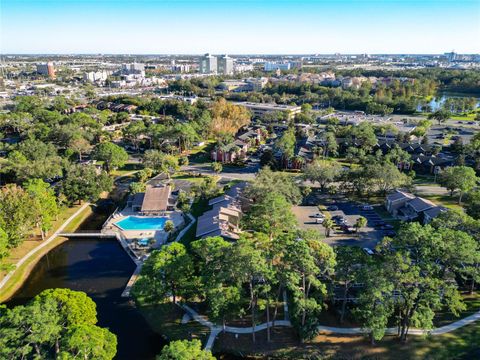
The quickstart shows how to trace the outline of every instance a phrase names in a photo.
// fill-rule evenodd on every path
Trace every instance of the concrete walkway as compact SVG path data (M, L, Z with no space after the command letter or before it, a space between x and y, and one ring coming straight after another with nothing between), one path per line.
M209 328L210 330L210 335L206 344L205 349L210 350L212 349L214 342L219 333L223 331L235 334L249 334L267 329L267 323L264 323L257 325L252 329L252 327L238 327L226 326L224 330L222 326L215 325L211 322L187 305L180 305L189 315L192 319ZM412 329L409 330L409 335L424 335L428 334L433 336L445 334L470 324L476 321L480 320L480 310L477 313L452 323L432 330ZM326 332L334 334L351 335L363 335L366 333L365 329L359 328L346 328L323 326L321 325L316 328L320 332ZM275 320L275 326L280 326L291 327L292 325L289 320ZM397 334L397 327L385 329L387 334ZM269 322L270 326L272 326L272 322Z
M57 229L48 239L43 241L42 243L30 251L25 255L14 265L14 269L9 272L0 282L0 290L3 288L14 274L17 269L21 266L32 256L40 250L51 243L58 235L62 233L66 226L87 207L90 206L90 202L86 202Z
M194 320L198 322L202 325L208 327L210 330L210 334L206 344L205 349L210 350L212 349L215 340L218 334L223 331L228 333L241 334L249 334L267 329L267 323L263 323L255 326L256 327L239 327L225 326L225 328L214 324L205 318L206 317L197 313L197 312L187 305L180 305L190 316ZM289 320L277 320L274 322L275 326L280 326L291 327L292 325ZM268 322L270 328L273 324L273 322Z

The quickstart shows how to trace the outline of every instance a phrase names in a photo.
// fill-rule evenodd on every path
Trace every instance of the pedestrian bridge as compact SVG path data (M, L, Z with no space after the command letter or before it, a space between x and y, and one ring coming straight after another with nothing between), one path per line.
M74 237L81 238L89 237L96 238L115 238L116 234L113 232L100 232L97 230L93 230L95 231L80 231L71 233L65 232L59 233L58 236L61 236L71 238L76 238Z

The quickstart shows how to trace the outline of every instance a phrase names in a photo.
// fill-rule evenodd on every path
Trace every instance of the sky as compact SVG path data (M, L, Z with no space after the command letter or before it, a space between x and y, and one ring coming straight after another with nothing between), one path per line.
M329 54L333 53L354 54L364 53L375 54L402 54L406 53L437 54L454 50L459 53L480 53L480 0L264 0L0 0L0 53L51 54L95 53L114 54L200 54L208 52L216 54Z

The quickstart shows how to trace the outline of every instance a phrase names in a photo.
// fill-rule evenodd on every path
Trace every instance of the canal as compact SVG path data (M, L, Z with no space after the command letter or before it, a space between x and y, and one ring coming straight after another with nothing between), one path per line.
M52 250L39 261L24 284L7 304L9 306L24 304L42 291L49 288L66 288L85 292L97 303L98 325L109 329L117 335L118 343L116 359L123 360L142 359L154 359L166 342L162 337L153 332L143 317L127 299L121 298L121 294L136 266L116 240L96 239L71 239Z

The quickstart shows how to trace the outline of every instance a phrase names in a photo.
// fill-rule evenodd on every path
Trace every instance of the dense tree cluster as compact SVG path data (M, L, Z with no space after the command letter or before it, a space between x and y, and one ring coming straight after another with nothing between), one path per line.
M117 340L115 335L108 330L96 325L97 321L96 305L85 293L64 289L50 289L42 292L24 306L17 306L11 309L0 307L0 355L2 359L71 359L80 358L84 359L107 360L113 359L116 353Z

